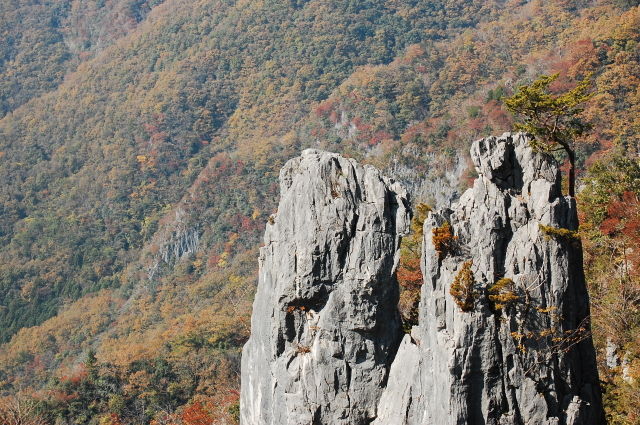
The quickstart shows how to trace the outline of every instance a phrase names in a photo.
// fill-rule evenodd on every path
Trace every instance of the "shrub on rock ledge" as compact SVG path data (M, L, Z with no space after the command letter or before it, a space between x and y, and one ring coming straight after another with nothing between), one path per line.
M471 272L472 261L468 261L463 264L454 281L450 288L450 293L458 306L463 312L468 312L473 311L475 302L478 297L478 293L474 289L476 282L472 270Z

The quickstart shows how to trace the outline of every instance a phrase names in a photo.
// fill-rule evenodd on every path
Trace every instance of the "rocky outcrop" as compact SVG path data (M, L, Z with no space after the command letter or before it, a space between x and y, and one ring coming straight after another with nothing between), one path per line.
M392 366L389 382L380 402L377 424L599 424L604 422L595 355L589 331L589 304L582 265L582 250L575 232L578 226L575 200L561 195L559 170L553 158L533 152L526 136L506 134L501 137L482 139L474 142L471 153L479 178L452 207L431 213L424 227L422 266L424 279L419 310L419 326L406 336ZM450 290L457 277L458 284L466 279L470 286L466 297ZM450 229L449 241L441 240L447 225ZM465 276L465 267L473 274Z
M374 167L358 165L354 160L316 150L305 150L301 157L289 161L280 173L281 199L277 213L269 219L260 258L259 282L252 318L252 334L243 351L242 367L241 418L242 425L329 424L367 424L376 417L378 400L387 382L390 366L402 335L400 318L397 311L398 287L395 277L401 235L408 231L410 218L406 191L396 183L384 177Z
M506 134L499 138L480 139L473 144L471 155L479 177L454 205L431 213L425 222L422 259L424 280L419 308L419 324L403 337L397 311L398 289L393 276L398 262L399 239L408 227L407 196L403 189L374 170L336 155L310 150L287 164L281 173L282 196L279 211L267 228L260 261L260 278L252 320L252 335L243 352L241 425L276 424L375 424L379 425L456 424L604 424L604 419L594 350L590 335L589 302L584 277L575 200L561 195L559 167L551 156L534 152L524 134Z
M162 227L157 231L154 237L153 244L158 248L156 253L153 256L152 261L147 267L147 278L151 281L160 277L162 264L170 264L189 255L189 254L198 252L200 247L200 239L199 224L193 223L189 213L179 205L175 213L175 217L170 222L161 224Z

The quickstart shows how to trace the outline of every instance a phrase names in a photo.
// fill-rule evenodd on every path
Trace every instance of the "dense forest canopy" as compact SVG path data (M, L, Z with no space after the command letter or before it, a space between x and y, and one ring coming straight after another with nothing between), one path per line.
M566 92L593 71L594 94L585 107L584 117L594 128L577 146L578 200L584 215L582 235L594 306L594 325L611 421L631 424L637 416L638 379L633 379L637 354L638 293L635 214L640 121L640 10L637 4L618 0L576 1L410 1L378 0L250 1L14 0L0 3L0 325L0 412L16 403L29 405L49 423L186 423L198 416L230 424L237 415L239 352L249 333L249 319L257 272L257 246L278 197L277 174L284 162L309 146L340 152L377 166L406 185L417 200L434 206L452 201L476 175L466 155L472 139L512 130L512 119L502 100L541 75L561 73L549 90ZM400 282L414 289L419 278L412 249L405 248ZM606 346L618 351L617 365L605 364Z

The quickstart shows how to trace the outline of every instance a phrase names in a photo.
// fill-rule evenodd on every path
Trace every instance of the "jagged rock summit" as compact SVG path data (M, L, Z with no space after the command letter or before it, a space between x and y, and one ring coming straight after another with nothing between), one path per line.
M376 417L378 400L387 381L390 365L402 336L401 323L397 309L398 289L395 272L398 265L400 237L409 231L410 213L407 193L400 185L382 176L378 170L335 154L309 149L301 157L289 161L280 172L281 198L277 213L269 219L260 256L259 282L252 318L252 334L243 351L242 366L241 423L245 425L298 424L367 424Z
M471 155L479 176L456 204L430 214L424 225L422 268L424 279L419 310L419 323L405 339L395 359L389 382L380 402L377 424L604 424L595 353L590 335L588 294L585 284L580 241L574 232L578 226L575 200L561 195L559 167L551 156L533 151L526 135L505 133L501 138L490 137L473 142ZM449 227L450 241L437 240L434 235L444 235ZM462 294L450 289L456 281L462 285ZM465 293L464 281L470 286Z
M282 197L277 215L267 229L260 264L260 278L252 320L252 335L243 352L241 424L354 424L401 425L426 424L505 424L588 425L605 423L594 350L590 336L588 295L585 285L575 200L561 195L559 167L551 156L533 151L525 134L507 134L475 141L470 153L479 176L456 204L430 214L424 225L422 268L424 278L419 309L419 325L403 337L397 310L398 291L395 279L400 236L408 230L409 215L405 191L371 167L364 167L337 155L311 150L286 164L281 173Z

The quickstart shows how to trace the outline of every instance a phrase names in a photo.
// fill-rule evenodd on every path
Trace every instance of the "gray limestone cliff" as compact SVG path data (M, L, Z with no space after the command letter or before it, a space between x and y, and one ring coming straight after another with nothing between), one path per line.
M419 324L403 341L391 370L389 382L380 401L378 419L373 423L381 425L410 424L604 424L595 353L589 331L589 301L583 273L581 244L574 232L578 225L575 200L561 195L559 170L553 157L533 152L526 136L507 134L499 138L485 138L473 143L471 155L479 177L454 205L430 214L424 225L422 264L424 279L419 310ZM456 278L463 280L465 262L473 276L469 299L455 300L450 289ZM434 246L434 229L442 229L445 222L450 226L452 237L447 250ZM470 300L473 307L462 309L459 303ZM500 300L491 296L510 300L499 310ZM493 286L501 280L501 291Z
M409 230L408 195L398 184L381 176L377 170L336 155L310 149L286 164L281 173L281 200L278 212L267 227L260 260L260 277L252 320L252 335L242 354L241 424L374 424L378 425L449 424L602 424L604 420L594 348L590 336L588 295L584 279L575 200L561 195L559 167L551 156L533 152L525 135L506 135L475 141L470 152L479 177L454 205L431 213L425 222L422 258L424 280L419 307L419 325L403 336L397 309L398 289L394 275L398 262L400 236Z
M252 335L243 350L242 365L241 420L242 425L301 424L366 424L376 417L378 401L387 382L390 366L401 338L401 321L397 311L398 289L395 273L398 263L400 238L409 230L410 214L407 193L401 186L384 177L374 167L358 165L354 160L316 150L305 150L301 157L289 161L280 172L281 198L277 213L269 221L260 254L259 281L252 318Z

